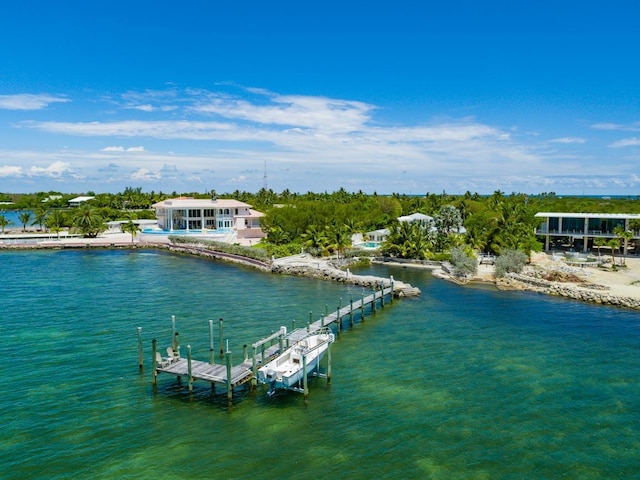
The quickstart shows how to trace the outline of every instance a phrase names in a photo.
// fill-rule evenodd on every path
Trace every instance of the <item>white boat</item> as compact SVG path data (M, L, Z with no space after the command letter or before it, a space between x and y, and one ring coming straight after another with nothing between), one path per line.
M320 362L329 346L335 339L334 334L327 328L311 332L304 330L295 330L285 337L291 346L275 359L261 367L258 371L258 382L269 385L269 395L273 395L278 389L285 389L303 392L301 385L305 374L317 372Z

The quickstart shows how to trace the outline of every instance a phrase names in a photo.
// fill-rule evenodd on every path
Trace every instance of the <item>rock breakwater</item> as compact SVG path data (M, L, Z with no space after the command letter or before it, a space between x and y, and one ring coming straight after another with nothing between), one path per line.
M571 283L550 281L527 275L521 274L509 273L504 277L496 281L497 287L504 290L524 290L553 295L599 304L613 306L617 306L640 310L640 299L631 297L617 295L611 294L609 287L601 285L589 283Z
M320 264L316 266L306 265L297 265L279 264L277 263L272 266L272 272L277 273L291 275L297 275L351 284L373 289L380 286L387 288L391 286L392 278L387 278L372 276L355 275L348 270L344 271L327 265ZM394 279L393 284L395 296L404 297L418 296L421 292L418 288L411 285Z

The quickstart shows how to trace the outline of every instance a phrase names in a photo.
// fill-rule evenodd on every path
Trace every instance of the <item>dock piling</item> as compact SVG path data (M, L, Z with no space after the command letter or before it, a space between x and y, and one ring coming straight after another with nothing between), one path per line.
M157 348L157 342L155 338L153 338L152 341L152 358L153 374L152 383L155 387L157 383L157 362L156 358Z
M190 392L194 391L193 390L193 386L192 367L191 346L187 344L187 359L188 371L187 369L188 375L188 387Z
M227 398L229 405L232 403L232 364L231 351L227 350L225 357L226 362L227 382Z
M142 336L141 335L142 327L137 327L138 337L138 342L139 362L139 369L142 371L144 368L143 353Z
M394 278L392 274L390 277L390 291L391 289L390 296L390 303L393 303L394 293Z
M213 320L209 320L209 342L210 346L209 353L209 362L212 366L215 363L214 358L214 349L213 328Z
M353 296L351 292L350 294L350 308L349 312L350 320L350 327L353 328L354 324L353 305Z
M172 348L174 352L177 351L176 338L176 324L175 315L171 315L172 335Z
M219 320L219 331L220 347L219 345L220 353L221 358L224 354L224 350L223 331L223 320L221 317Z
M307 362L307 358L306 354L302 354L303 376L303 391L305 403L307 402L309 393L308 386L308 381Z

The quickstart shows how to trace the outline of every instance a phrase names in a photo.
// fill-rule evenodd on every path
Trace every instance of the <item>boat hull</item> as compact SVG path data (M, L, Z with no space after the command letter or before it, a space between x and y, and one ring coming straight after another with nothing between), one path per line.
M275 359L265 365L258 370L258 382L269 385L269 394L281 389L298 390L304 378L305 370L308 375L317 371L321 361L329 346L334 340L333 333L322 333L318 334L309 334L301 339Z

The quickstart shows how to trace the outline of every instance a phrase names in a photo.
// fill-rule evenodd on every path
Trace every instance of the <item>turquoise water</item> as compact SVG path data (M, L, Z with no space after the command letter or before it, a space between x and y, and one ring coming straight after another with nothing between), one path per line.
M208 384L196 382L193 396L170 376L160 376L158 392L154 395L149 371L151 337L164 348L170 344L172 314L176 316L182 347L190 343L195 359L208 359L208 320L222 318L236 364L245 345L296 319L301 323L348 298L350 290L345 285L262 273L240 267L154 251L80 251L0 252L2 307L0 319L3 436L0 442L0 479L128 478L178 479L321 478L341 479L508 478L639 478L640 424L640 319L638 313L525 293L500 292L486 286L463 288L432 278L427 271L372 269L421 287L421 298L400 300L342 334L333 349L333 381L328 388L325 379L311 380L308 405L298 393L283 393L269 400L262 390L255 397L238 388L233 408L228 408L223 388L213 395ZM138 370L137 327L141 325L147 366L143 375Z
M31 220L27 226L28 228L35 220L32 211L28 210L7 210L0 208L0 215L2 215L11 223L5 227L5 231L20 229L21 231L22 227L22 223L20 220L20 214L27 212L32 214Z

